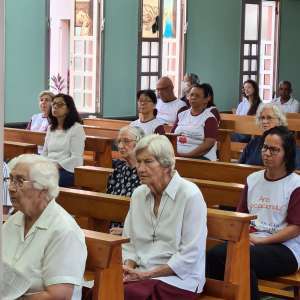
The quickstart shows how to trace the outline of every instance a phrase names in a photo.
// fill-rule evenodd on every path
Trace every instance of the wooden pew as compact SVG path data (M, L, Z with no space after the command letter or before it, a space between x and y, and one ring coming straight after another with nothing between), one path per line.
M101 118L84 118L83 120L83 124L86 125L94 126L98 127L109 128L119 129L118 130L125 126L128 126L131 122L132 121L120 120L111 119Z
M94 284L93 293L93 300L123 300L124 298L123 280L122 269L122 263L121 244L128 242L129 239L104 233L87 230L84 230L86 245L87 245L88 255L86 265L86 273L93 273Z
M236 183L245 184L246 178L252 173L260 170L264 167L260 166L256 166L240 164L224 162L215 162L196 159L181 158L177 157L176 160L176 164L175 168L181 176L185 177L203 179L215 181L219 181Z
M8 141L4 141L4 160L7 161L13 158L22 154L30 153L31 154L36 154L37 152L37 145L35 144L24 143L18 142Z
M94 153L94 156L92 164L97 165L95 166L111 167L112 163L112 155L111 151L113 142L111 138L90 136L87 136L85 143L85 151L90 151ZM4 128L4 141L11 141L25 143L29 143L43 146L45 137L46 132L42 132L30 131L21 129L9 128Z
M225 282L209 279L207 279L203 294L199 295L199 300L220 299L232 299L236 300L241 299L250 300L249 253L249 222L256 217L250 215L237 213L220 211L212 209L208 209L208 217L207 221L208 227L208 237L214 240L228 241L227 259L226 263L225 278ZM129 199L124 197L110 195L99 193L75 190L75 193L72 189L61 188L61 192L57 200L69 213L73 214L97 219L114 220L124 222L125 217L129 208ZM100 288L102 288L111 287L110 282L106 282L105 286L103 287L101 281ZM114 287L118 290L122 288L120 285L116 288L116 281ZM100 300L113 299L112 297L107 298L104 297ZM100 299L93 296L93 300Z
M231 207L236 207L240 199L242 190L243 190L244 186L243 184L235 183L231 183L190 178L186 178L190 181L196 184L201 190L208 207L215 207L221 205ZM91 191L104 192L106 191L106 187L107 179L111 171L106 169L86 166L82 166L75 169L75 187L86 189Z

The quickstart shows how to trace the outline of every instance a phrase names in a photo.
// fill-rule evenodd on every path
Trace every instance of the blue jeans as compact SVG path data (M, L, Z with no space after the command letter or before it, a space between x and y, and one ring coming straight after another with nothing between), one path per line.
M74 185L74 173L68 171L62 168L60 168L59 171L59 186L62 187L73 187Z

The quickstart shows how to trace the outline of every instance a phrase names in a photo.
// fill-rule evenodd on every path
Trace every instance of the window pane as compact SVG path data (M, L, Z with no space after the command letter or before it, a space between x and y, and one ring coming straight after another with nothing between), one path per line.
M257 76L255 75L251 75L251 79L255 81L257 81Z
M258 45L254 44L252 46L252 53L250 54L254 55L257 55L257 46Z
M153 58L152 60L151 58L151 72L158 72L158 60L157 58Z
M150 88L154 90L155 90L157 81L158 81L158 77L156 76L151 76Z
M85 48L86 46L85 50L85 54L93 55L93 41L86 40L85 43Z
M271 55L272 53L271 54L272 46L273 45L268 44L266 45L265 46L265 55Z
M84 41L82 40L75 40L74 43L74 48L75 54L83 54L84 50Z
M150 54L150 43L148 42L142 42L142 56L149 56Z
M269 74L265 74L264 77L264 85L270 85L271 77Z
M243 75L243 82L244 82L249 79L249 76L247 75Z
M73 95L75 104L77 107L82 105L82 98L81 93L77 92L76 91Z
M259 9L259 5L255 4L246 4L245 7L245 30L244 37L245 35L245 40L257 40L258 38L258 23Z
M75 3L75 35L86 36L92 36L93 34L93 2L92 0L88 1L84 1L76 0Z
M249 61L248 60L244 60L243 69L243 71L249 71Z
M75 57L74 60L74 70L77 71L83 71L82 60L80 57Z
M92 85L93 81L91 76L87 76L84 78L85 84L84 88L85 90L86 91L92 91Z
M85 93L84 96L85 100L84 102L84 106L86 106L88 108L92 108L92 94L90 93Z
M263 92L263 99L266 100L271 100L271 93L269 89L264 89Z
M271 70L271 60L269 59L265 59L264 62L264 70Z
M85 71L90 72L92 72L93 66L93 59L91 58L85 58Z
M80 76L74 76L74 89L82 89L82 77Z
M147 58L142 58L142 65L141 72L149 72L149 59Z
M143 6L142 27L142 37L145 38L155 38L159 37L159 31L157 26L159 13L159 0L143 0Z
M141 76L141 89L148 89L149 87L149 77L147 76Z
M158 56L159 54L159 43L157 42L152 42L151 45L151 56Z
M251 71L257 71L257 60L251 60Z
M250 55L250 45L248 44L244 44L244 56L246 56Z

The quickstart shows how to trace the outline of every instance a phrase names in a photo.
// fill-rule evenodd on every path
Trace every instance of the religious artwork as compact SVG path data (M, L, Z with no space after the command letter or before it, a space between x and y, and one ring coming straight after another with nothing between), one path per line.
M163 20L163 37L166 38L176 38L176 7L177 1L175 0L164 0Z
M76 1L75 4L75 35L80 36L92 36L93 34L93 18L92 20L93 14L93 1Z
M159 37L159 26L158 28L159 22L159 0L144 0L143 3L143 8L142 29L142 37L145 38L155 38Z

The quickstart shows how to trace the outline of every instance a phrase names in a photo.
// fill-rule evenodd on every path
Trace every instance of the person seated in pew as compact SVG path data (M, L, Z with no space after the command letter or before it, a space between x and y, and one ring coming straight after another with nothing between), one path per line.
M7 180L12 203L17 212L9 218L2 227L2 237L5 242L2 247L3 261L30 280L30 287L22 298L28 300L64 299L81 300L81 287L87 254L84 234L75 221L55 200L59 192L58 180L59 178L56 164L41 156L32 154L24 154L12 160L9 164L11 172Z
M251 174L247 177L247 181L237 211L256 215L257 219L251 221L250 234L250 252L251 300L260 299L258 289L258 279L270 279L274 277L292 274L298 270L300 263L300 176L294 173L295 167L295 140L293 135L285 126L278 126L270 129L264 132L261 153L262 158L265 169ZM221 244L207 252L206 267L207 277L218 279L222 279L224 273L226 254L226 244Z
M258 107L262 102L262 101L259 95L259 87L256 81L249 79L244 82L243 87L243 92L244 96L242 101L239 104L237 108L236 113L238 115L255 115L257 111ZM236 133L231 136L231 140L237 142L243 142L245 143L250 141L251 137L252 136Z
M213 89L209 84L203 83L205 84L194 84L188 97L191 107L178 113L177 119L171 131L178 135L177 140L177 150L178 156L193 158L198 158L215 161L217 159L216 152L217 145L216 140L217 136L218 122L216 117L215 106L213 102Z
M155 92L149 89L147 90L141 90L137 92L137 101L138 105L139 119L136 120L130 123L130 126L134 126L142 128L145 134L154 134L152 133L164 134L165 132L163 125L163 123L156 118L157 111L155 107L157 103L157 98Z
M198 75L193 73L186 73L181 84L182 96L180 99L186 103L187 107L190 107L190 105L187 97L190 91L192 86L195 84L200 84L200 80Z
M158 81L156 85L156 90L158 95L157 106L156 104L157 114L156 118L162 123L165 124L169 124L173 125L176 120L177 113L182 107L186 107L185 102L177 98L174 93L174 87L173 83L169 77L163 76Z
M207 232L206 220L207 216L207 208L201 192L197 186L183 178L174 170L175 164L175 157L173 148L167 137L160 135L148 135L139 142L135 149L138 174L142 183L134 192L131 198L130 208L125 221L123 236L130 238L130 243L122 245L124 277L125 300L168 299L197 299L199 293L201 293L205 282L205 252Z
M48 125L49 127L48 116L50 111L51 105L51 103L55 95L50 91L42 91L39 95L39 106L41 113L35 114L32 117L29 123L28 124L26 129L33 131L40 131L44 132L47 131Z
M262 130L262 133L276 126L287 126L287 121L285 116L278 106L271 103L261 104L257 110L256 119L256 123L258 127ZM252 137L250 141L244 149L239 159L239 163L243 164L258 165L263 165L262 156L261 158L262 136L256 136ZM300 150L298 146L296 146L296 169L300 169Z
M52 107L49 114L50 125L47 131L42 155L57 163L59 170L59 186L66 187L72 187L74 182L74 168L83 165L83 155L86 136L78 113L73 99L71 96L64 94L58 94L53 98Z
M120 159L113 159L113 172L110 176L108 180L107 189L107 193L110 194L125 196L131 196L136 187L140 186L140 181L138 176L136 167L137 163L134 151L134 149L139 140L146 134L144 132L142 128L131 126L126 126L120 129L116 142L120 155Z
M279 106L284 113L298 113L299 111L300 106L298 100L297 100L291 96L292 92L292 85L290 81L280 81L278 89L278 93L279 97L273 100L273 103Z

